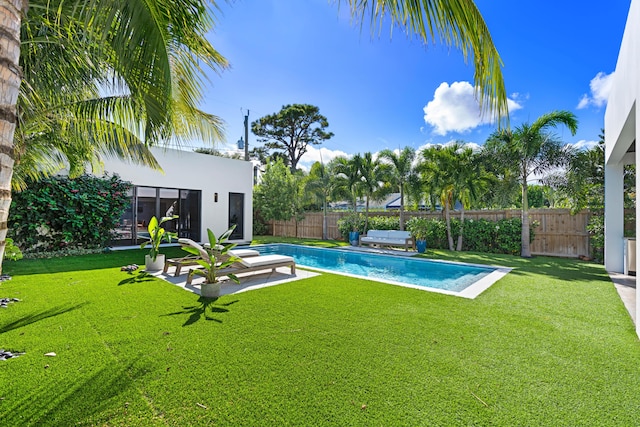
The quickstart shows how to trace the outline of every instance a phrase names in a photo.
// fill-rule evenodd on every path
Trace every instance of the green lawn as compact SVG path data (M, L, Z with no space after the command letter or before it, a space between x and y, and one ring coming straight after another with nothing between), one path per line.
M22 300L0 311L0 348L27 352L24 356L0 363L0 424L4 426L52 425L167 426L212 425L242 426L319 425L352 426L496 426L636 426L640 417L640 346L630 318L602 266L571 260L540 257L527 260L509 256L428 251L431 258L505 265L515 269L474 300L328 274L209 301L158 279L121 272L119 266L142 261L144 252L135 250L77 257L5 263L5 269L14 279L0 284L0 297L16 297ZM43 356L54 351L57 357Z

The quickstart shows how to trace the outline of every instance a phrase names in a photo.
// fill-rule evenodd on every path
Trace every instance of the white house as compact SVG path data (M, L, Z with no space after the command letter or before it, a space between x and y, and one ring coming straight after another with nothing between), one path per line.
M132 205L122 216L117 232L120 237L114 244L127 245L138 244L146 239L146 226L151 216L162 217L170 214L179 215L178 219L164 224L165 228L178 233L179 237L187 237L197 241L208 241L206 228L210 228L217 237L235 223L236 228L229 241L234 242L250 242L252 238L252 198L254 166L251 162L186 151L158 148L151 149L162 168L163 172L115 159L104 159L105 172L118 174L123 180L130 181L134 186L131 192Z
M625 269L625 245L623 237L624 220L623 209L623 170L625 164L639 164L636 146L640 130L637 125L640 121L637 103L640 98L640 0L632 0L621 45L605 116L605 268L610 272L622 273ZM636 319L640 319L640 293L636 291ZM636 174L636 188L639 188L640 174ZM640 236L640 230L636 220L636 236ZM640 336L640 322L636 322L636 330ZM635 253L635 241L631 241L632 249ZM638 206L636 200L636 219L638 216Z

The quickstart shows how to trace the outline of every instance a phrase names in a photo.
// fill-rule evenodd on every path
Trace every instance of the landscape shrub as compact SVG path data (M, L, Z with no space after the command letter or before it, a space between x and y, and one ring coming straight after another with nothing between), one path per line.
M24 253L48 252L75 249L101 248L107 246L112 238L113 231L126 207L131 203L131 196L127 195L132 183L123 181L116 175L99 178L89 175L83 175L73 179L66 177L54 177L29 183L27 189L13 195L8 224L11 236Z
M368 230L399 230L399 216L370 216L368 223Z
M468 251L507 254L519 255L521 250L521 222L520 218L501 219L495 222L483 219L476 220L470 219L465 220L462 251ZM427 241L428 248L435 249L449 249L446 231L446 222L441 219L430 219L426 221L427 232L430 237ZM460 228L460 221L456 218L451 218L451 228L455 246L456 246ZM532 222L531 229L531 241L533 241L536 224ZM415 220L422 219L416 217L407 221L408 226Z
M337 222L338 229L342 237L346 240L348 240L349 232L356 231L363 233L365 224L365 218L363 214L358 214L352 213L340 218Z

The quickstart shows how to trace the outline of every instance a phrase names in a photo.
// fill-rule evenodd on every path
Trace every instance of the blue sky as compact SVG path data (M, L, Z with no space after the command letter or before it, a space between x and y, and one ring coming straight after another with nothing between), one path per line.
M417 149L428 144L443 144L455 139L481 145L495 128L494 124L482 122L472 97L473 67L465 62L460 52L437 42L426 45L395 28L390 37L389 26L372 36L368 27L361 28L351 22L347 9L327 0L239 0L228 3L220 1L215 30L207 38L229 60L231 67L219 75L211 72L201 108L226 120L227 147L231 149L243 133L243 117L249 109L249 121L279 111L284 104L305 103L316 105L327 119L335 136L321 145L323 161L327 161L337 154L352 154L411 146ZM578 133L573 137L565 128L556 132L565 142L582 146L595 142L604 124L608 80L614 71L630 1L594 2L476 0L477 5L486 21L504 64L503 72L512 107L511 126L531 122L544 113L561 109L573 111L579 119ZM318 149L311 149L300 166L307 166L320 158ZM256 145L255 137L249 134L250 148Z

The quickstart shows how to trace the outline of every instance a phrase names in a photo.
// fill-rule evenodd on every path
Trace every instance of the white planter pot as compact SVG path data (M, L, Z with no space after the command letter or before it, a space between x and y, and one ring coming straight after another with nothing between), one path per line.
M163 270L165 262L165 255L163 254L158 254L156 258L156 262L152 261L151 257L148 255L145 256L145 270L148 271L158 271Z
M218 283L205 283L201 284L201 295L202 297L211 298L216 298L220 296L221 286L221 282L216 282Z

